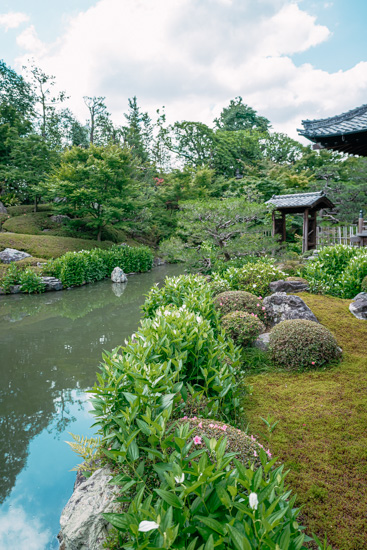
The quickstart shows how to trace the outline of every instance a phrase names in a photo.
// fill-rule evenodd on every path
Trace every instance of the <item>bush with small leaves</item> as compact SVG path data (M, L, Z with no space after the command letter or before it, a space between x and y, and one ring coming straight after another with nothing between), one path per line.
M283 321L275 326L270 333L270 349L275 362L291 370L304 369L310 368L315 369L319 368L339 358L341 352L336 340L332 333L325 327L318 323L301 319Z
M361 286L362 292L367 292L367 275L363 278Z
M262 296L256 297L255 295L245 291L227 291L229 292L224 292L218 295L214 298L214 304L221 317L229 313L237 311L245 312L251 314L256 315L259 319L265 323L267 318L266 309L262 302Z
M250 345L261 333L265 331L265 326L258 317L253 314L251 314L241 311L236 311L225 315L222 319L222 325L226 332L235 342L243 347Z

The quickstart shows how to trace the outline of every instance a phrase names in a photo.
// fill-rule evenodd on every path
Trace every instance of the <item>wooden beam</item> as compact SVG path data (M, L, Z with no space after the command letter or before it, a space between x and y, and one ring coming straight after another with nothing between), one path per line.
M304 212L303 219L303 236L302 253L306 252L308 249L308 218L309 210L307 207Z
M285 242L286 240L286 216L285 212L282 212L282 242Z
M272 213L272 237L276 236L275 235L275 210L273 210Z

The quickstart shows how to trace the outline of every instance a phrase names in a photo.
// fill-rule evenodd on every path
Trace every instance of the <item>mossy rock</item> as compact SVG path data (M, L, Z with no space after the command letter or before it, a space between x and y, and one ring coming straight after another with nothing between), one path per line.
M265 449L262 444L258 442L254 436L249 436L242 431L220 421L216 421L212 419L205 419L193 417L190 418L184 417L177 421L182 424L189 423L190 429L194 430L192 438L197 436L201 437L205 436L210 439L214 438L217 440L224 436L227 438L226 447L226 452L232 452L237 454L236 458L245 465L249 462L254 463L256 468L261 465L259 456L262 448L266 452L270 461L272 455L269 449ZM199 444L196 448L201 448L204 446Z
M221 317L228 314L236 311L240 311L256 315L262 322L266 322L267 313L261 299L250 293L245 291L228 291L217 295L214 299L214 304Z
M265 324L253 313L249 313L242 311L234 311L222 317L222 325L227 333L234 341L234 342L243 347L246 347L256 340L259 335L265 331Z
M341 352L336 340L332 333L325 327L318 323L302 319L296 319L283 321L276 325L270 333L270 348L273 360L278 364L292 370L306 369L308 368L317 369L339 358Z

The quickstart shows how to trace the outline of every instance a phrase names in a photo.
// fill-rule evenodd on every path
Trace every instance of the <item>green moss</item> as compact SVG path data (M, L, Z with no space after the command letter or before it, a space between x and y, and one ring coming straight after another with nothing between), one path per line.
M60 256L68 251L78 251L84 249L89 249L97 247L102 248L109 248L113 243L109 241L96 242L98 241L80 239L67 237L60 237L45 235L33 235L10 233L2 232L0 235L0 251L8 247L24 251L38 258L54 258Z
M292 488L298 495L298 504L304 504L303 520L309 532L313 531L322 538L326 532L330 543L335 548L346 550L365 550L367 546L367 494L365 490L367 471L367 322L355 319L348 309L350 301L303 293L302 297L321 322L332 331L344 352L342 361L338 366L318 372L311 371L300 373L270 372L247 377L245 382L253 385L254 393L245 404L245 412L253 433L260 433L264 426L259 416L265 417L269 414L280 421L272 436L272 452L291 468L288 478ZM309 497L315 494L315 487L322 487L322 499Z

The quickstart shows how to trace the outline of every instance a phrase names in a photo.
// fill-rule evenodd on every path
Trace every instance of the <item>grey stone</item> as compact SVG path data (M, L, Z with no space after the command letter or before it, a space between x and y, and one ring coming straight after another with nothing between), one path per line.
M12 294L17 294L21 292L21 285L13 285L9 287L9 292Z
M257 338L253 344L253 347L257 348L261 350L266 351L269 347L269 345L270 333L263 333Z
M7 209L1 201L0 202L0 214L7 214Z
M263 303L266 309L268 320L274 325L286 320L295 319L304 319L316 322L319 322L310 309L299 296L288 295L284 292L277 292L263 299Z
M78 476L77 480L74 486L74 491L70 499L66 505L61 515L60 522L60 532L58 537L61 542L60 549L65 550L101 550L104 542L108 534L109 526L108 522L103 518L102 513L118 512L118 504L112 501L118 496L118 489L109 483L112 477L111 470L106 466L95 471L88 479Z
M127 281L127 277L123 270L119 267L115 267L112 272L111 277L112 282L115 283L126 283Z
M28 257L31 257L31 255L25 252L10 248L6 248L1 252L0 253L0 261L7 264L21 260Z
M156 257L155 257L153 261L153 266L155 267L163 265L166 263L162 258Z
M69 220L70 220L70 217L66 215L58 214L56 215L54 215L50 216L50 220L55 223L60 224L64 223Z
M62 281L54 277L42 277L42 281L45 283L46 287L45 286L45 291L58 291L63 289L63 286Z
M358 319L363 320L367 320L367 293L361 293L356 296L355 301L352 301L349 307L350 312Z
M353 301L354 301L358 300L362 298L366 298L367 300L367 292L360 292L360 293L356 295L353 299Z
M300 292L308 290L308 285L305 281L283 280L280 280L269 283L270 290L274 293L277 292L285 292L287 293Z

